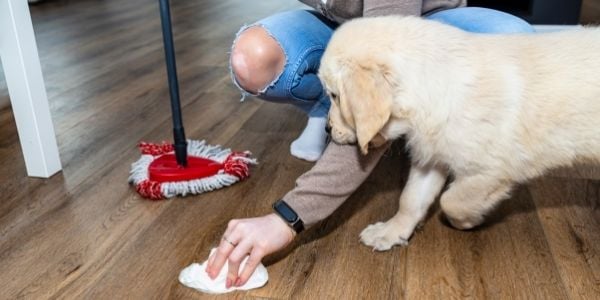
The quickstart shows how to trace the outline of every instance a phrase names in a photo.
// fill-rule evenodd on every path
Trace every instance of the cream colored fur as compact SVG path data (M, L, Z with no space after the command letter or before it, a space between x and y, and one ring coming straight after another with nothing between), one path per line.
M486 214L508 195L513 185L540 175L551 168L570 165L579 160L600 161L600 28L590 28L554 33L518 35L492 35L472 34L435 22L412 17L379 17L359 19L345 23L335 33L322 59L319 75L332 100L330 119L333 141L340 143L357 143L363 153L368 153L369 143L406 136L413 163L409 180L400 199L400 208L396 216L386 222L370 225L361 234L361 241L377 250L388 250L394 245L404 245L443 187L448 173L452 173L455 179L441 197L441 207L451 224L460 229L469 229L482 223Z

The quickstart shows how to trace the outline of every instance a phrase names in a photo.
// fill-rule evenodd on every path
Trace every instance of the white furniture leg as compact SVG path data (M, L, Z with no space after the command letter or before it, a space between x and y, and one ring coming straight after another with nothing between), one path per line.
M62 169L59 157L55 134L52 122L35 39L28 5L26 0L0 0L0 54L14 114L28 175L30 176L47 178Z

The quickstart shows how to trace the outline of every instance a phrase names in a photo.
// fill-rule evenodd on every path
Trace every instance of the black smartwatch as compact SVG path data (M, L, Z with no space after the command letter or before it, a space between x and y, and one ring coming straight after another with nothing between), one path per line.
M304 226L303 222L298 215L287 203L282 200L278 200L273 204L273 208L276 213L297 233L299 233L304 230Z

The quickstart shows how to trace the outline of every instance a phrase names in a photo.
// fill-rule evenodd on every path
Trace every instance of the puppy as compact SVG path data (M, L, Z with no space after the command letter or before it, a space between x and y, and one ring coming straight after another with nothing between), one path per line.
M411 154L412 164L408 182L401 196L397 214L389 220L368 226L361 234L362 242L379 250L387 250L396 245L405 245L434 200L441 191L450 172L455 179L441 197L441 207L449 222L458 229L470 229L482 223L486 214L507 197L513 185L540 175L550 168L569 165L580 160L600 161L600 29L592 28L547 34L493 35L472 34L437 22L411 17L379 17L359 19L345 23L334 34L322 58L319 76L332 101L329 117L333 140L339 144L356 143L365 155L371 147L404 135Z

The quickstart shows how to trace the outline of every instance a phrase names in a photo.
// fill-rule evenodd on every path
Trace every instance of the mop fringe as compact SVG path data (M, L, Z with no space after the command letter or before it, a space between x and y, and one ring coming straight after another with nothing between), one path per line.
M160 144L141 142L138 146L142 155L140 159L132 164L129 179L129 183L135 185L137 192L144 197L153 200L157 200L174 197L178 195L183 196L191 194L199 194L211 191L231 185L250 176L249 165L257 165L257 160L250 157L251 153L247 151L243 152L233 152L229 149L222 148L218 145L209 145L204 141L188 140L187 152L189 156L194 156L212 160L224 166L213 176L186 181L176 182L159 182L150 180L149 177L148 169L153 160L164 154L173 153L173 145L164 142Z

